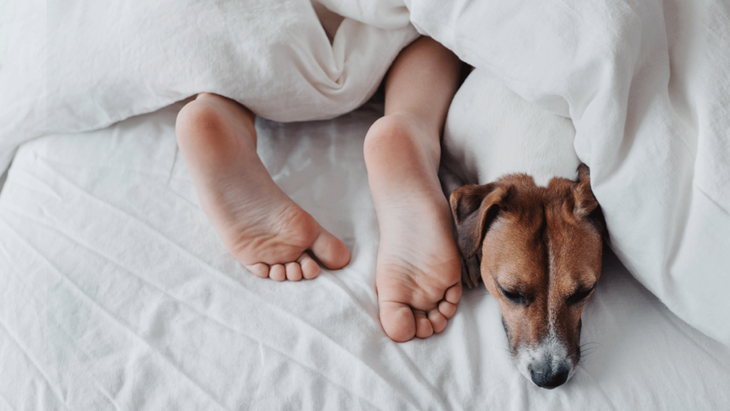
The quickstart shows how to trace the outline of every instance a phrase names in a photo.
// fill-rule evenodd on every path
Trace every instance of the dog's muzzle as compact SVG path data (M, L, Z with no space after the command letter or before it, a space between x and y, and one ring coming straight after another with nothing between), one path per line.
M573 366L568 355L568 351L562 342L552 333L546 338L536 347L523 347L517 350L516 360L518 368L523 375L529 379L536 385L542 388L549 389L555 388L565 383L572 376Z
M567 381L570 374L571 368L567 361L561 361L555 368L553 359L551 359L530 365L530 377L534 384L545 389L552 389L561 385Z

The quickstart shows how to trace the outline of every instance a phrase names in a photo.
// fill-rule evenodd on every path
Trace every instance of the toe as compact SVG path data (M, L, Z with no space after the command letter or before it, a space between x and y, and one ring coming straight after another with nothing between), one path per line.
M438 309L434 309L428 312L428 319L432 325L434 333L441 333L445 329L447 324L447 319Z
M438 307L438 311L447 319L452 318L456 311L456 305L445 300L443 300L439 303Z
M303 276L303 278L308 280L315 278L319 275L320 271L320 267L309 254L303 253L297 261L300 264Z
M281 264L276 264L271 266L269 274L269 277L275 281L284 281L286 278L286 271L285 267Z
M379 303L380 309L380 321L385 332L393 341L400 342L405 342L411 340L416 334L416 323L413 312L408 305L396 302L382 301Z
M449 302L453 304L457 304L462 294L462 283L459 281L458 283L451 287L447 289L445 295L444 299Z
M414 314L416 323L416 336L419 338L426 338L432 335L434 331L434 329L425 312L418 310L414 310Z
M293 262L285 264L286 278L290 281L300 281L303 276L301 267L298 262Z
M311 247L311 249L315 256L329 269L340 269L349 263L350 259L350 253L344 243L325 230L323 228L321 232L316 238Z
M256 263L258 264L248 265L243 266L249 271L255 275L261 278L265 278L269 277L269 267L267 264L261 263Z

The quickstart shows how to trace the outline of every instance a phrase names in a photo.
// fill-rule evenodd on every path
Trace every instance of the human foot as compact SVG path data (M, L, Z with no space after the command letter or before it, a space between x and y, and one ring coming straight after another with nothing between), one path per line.
M386 334L395 341L402 342L417 337L424 338L444 330L448 319L453 316L462 292L460 258L454 239L449 205L441 190L437 175L440 152L438 136L423 137L428 132L407 116L392 114L379 119L369 130L365 142L365 157L369 180L380 228L380 241L376 272L376 279L381 323Z
M281 190L271 178L256 152L256 134L254 126L255 115L236 102L214 94L201 93L195 100L187 104L179 113L176 124L176 132L180 151L189 170L204 211L231 254L255 275L264 278L269 277L277 281L309 279L316 277L321 270L307 249L328 268L337 269L347 265L351 256L344 244L324 229Z

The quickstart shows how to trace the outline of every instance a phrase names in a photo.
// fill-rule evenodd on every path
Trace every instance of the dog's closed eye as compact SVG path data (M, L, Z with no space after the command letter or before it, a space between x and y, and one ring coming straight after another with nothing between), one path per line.
M498 282L497 285L501 293L509 300L516 304L525 305L529 305L529 299L524 295L519 292L513 291L508 291L503 288Z
M595 288L595 284L589 288L580 289L569 296L567 300L568 304L576 304L581 302L585 300L592 292Z

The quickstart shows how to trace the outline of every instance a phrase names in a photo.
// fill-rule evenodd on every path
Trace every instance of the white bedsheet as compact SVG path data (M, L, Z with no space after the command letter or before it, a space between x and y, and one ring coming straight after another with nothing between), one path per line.
M282 124L258 120L260 154L277 183L331 232L343 239L354 257L346 268L300 283L278 283L249 275L226 251L200 209L187 171L177 151L173 127L179 104L91 133L49 136L24 145L17 154L0 197L0 410L446 410L477 409L520 410L720 410L730 405L730 350L684 323L633 278L610 252L606 255L601 283L583 314L584 357L571 381L552 392L535 387L516 370L508 351L498 306L483 288L466 291L444 334L398 345L387 338L378 324L374 277L378 230L362 157L362 144L367 127L381 114L382 105L370 103L355 112L330 121Z

